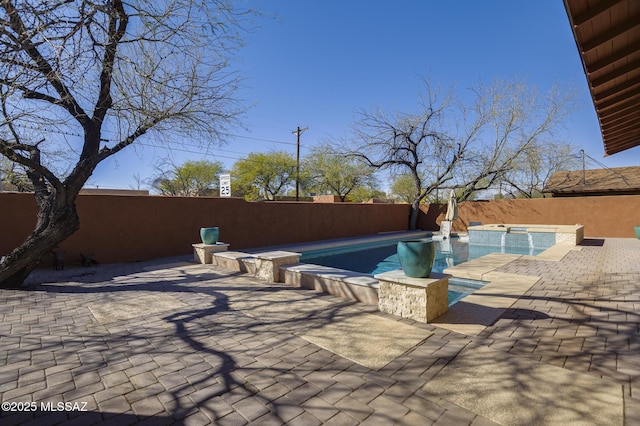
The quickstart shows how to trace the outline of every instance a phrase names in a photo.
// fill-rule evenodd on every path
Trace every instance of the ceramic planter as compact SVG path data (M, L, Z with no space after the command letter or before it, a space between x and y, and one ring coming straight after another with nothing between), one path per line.
M209 227L200 229L200 234L203 244L210 245L216 244L218 242L219 234L219 227Z
M402 241L398 242L397 251L401 266L406 276L416 278L425 278L429 276L434 265L436 254L436 247L434 241L418 240L413 241Z

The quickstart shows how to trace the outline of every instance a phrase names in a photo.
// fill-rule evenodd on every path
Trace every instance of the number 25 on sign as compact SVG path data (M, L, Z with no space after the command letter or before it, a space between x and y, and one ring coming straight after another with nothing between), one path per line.
M224 175L220 175L220 197L229 197L231 196L230 183L230 174L222 174Z

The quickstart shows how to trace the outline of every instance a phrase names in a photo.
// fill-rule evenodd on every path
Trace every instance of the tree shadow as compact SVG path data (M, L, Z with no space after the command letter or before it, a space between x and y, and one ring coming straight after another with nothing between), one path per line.
M152 272L143 264L123 272L93 275L83 282L43 283L30 287L28 291L52 294L87 295L110 295L115 302L137 296L142 293L169 293L184 301L194 300L197 307L169 311L151 325L145 325L145 315L125 320L119 320L94 326L109 329L109 335L70 335L55 339L36 350L60 354L60 362L69 361L73 375L109 370L113 365L148 356L159 359L174 359L177 353L186 366L177 373L191 374L174 387L149 389L150 397L160 393L169 394L168 410L176 422L191 414L198 405L208 406L209 414L219 419L229 414L228 407L245 398L252 398L269 407L271 419L283 422L288 416L282 413L298 406L295 401L267 396L261 392L268 385L284 382L292 367L290 360L275 359L267 363L271 350L293 353L301 347L310 346L308 342L295 342L298 331L347 315L358 315L357 311L345 312L355 302L319 303L322 298L331 297L314 291L277 284L258 284L246 278L245 274L208 271L188 265L177 266L168 271L158 269ZM72 363L80 352L83 357L90 346L94 355L90 362ZM309 361L296 355L299 365ZM263 341L265 330L270 339ZM159 361L156 369L165 367ZM194 358L197 365L190 365Z
M411 401L437 406L443 412L454 403L469 408L457 397L456 386L435 390L424 385L437 376L453 370L444 370L470 342L486 343L494 352L476 354L473 358L489 365L499 362L496 374L489 374L482 380L497 388L502 385L537 393L534 387L548 388L556 385L552 376L531 378L532 364L521 361L523 357L564 368L568 357L588 356L594 359L594 370L580 372L611 377L619 382L638 380L637 375L624 377L613 375L606 353L629 355L640 342L630 334L623 339L612 338L621 326L638 324L638 313L612 304L600 305L593 298L612 296L602 293L597 281L583 283L584 290L600 296L570 298L559 289L547 289L544 295L533 292L512 296L523 303L561 304L576 315L559 318L547 311L516 305L506 310L497 323L477 338L443 333L434 326L415 324L437 333L378 371L372 371L318 348L298 337L304 332L366 311L360 304L353 310L354 302L344 301L310 290L273 283L257 283L241 273L234 274L178 266L170 271L137 269L128 276L113 272L106 282L93 277L87 284L43 283L32 290L56 294L84 293L90 296L111 293L124 300L142 292L169 292L184 301L193 301L192 306L154 315L156 319L124 320L111 323L106 327L110 334L71 334L45 342L39 336L2 336L2 342L40 345L36 354L25 347L23 357L55 352L58 363L68 364L73 377L97 371L106 374L118 365L135 360L128 368L136 368L148 357L158 360L153 369L161 377L183 376L173 386L159 379L157 387L148 386L149 397L162 395L171 418L160 416L157 420L180 422L203 406L215 422L237 411L237 406L254 401L269 410L265 415L273 422L287 423L305 401L321 390L310 378L318 371L335 381L334 376L344 372L381 381L397 381L401 391L389 391L389 398L407 405ZM558 352L557 336L537 336L537 332L555 327L554 322L569 325L591 327L596 338L607 339L607 352L590 348L588 341L576 336L564 340L582 345L574 352ZM566 401L542 400L550 406L587 416L577 404L573 409ZM585 311L602 316L602 321L580 320ZM531 414L533 419L544 421L545 412ZM392 415L376 413L389 422L397 421ZM500 331L510 331L509 337L499 338ZM617 315L624 316L624 321L609 321ZM629 302L635 293L631 289L625 300ZM171 367L183 363L180 369L172 372ZM286 396L298 388L297 397ZM357 407L342 407L346 413ZM165 369L167 374L160 375L159 369ZM597 405L603 401L596 395ZM513 335L514 324L519 331ZM576 369L566 363L566 369Z
M155 271L166 269L170 266L175 267L179 265L184 266L194 266L199 265L192 261L192 256L177 256L173 257L137 262L109 264L99 264L91 266L81 266L75 265L59 270L52 270L48 268L40 268L32 271L25 281L24 285L13 290L32 290L43 284L47 284L67 282L76 282L80 284L101 283L120 277L128 276L133 274L148 273Z

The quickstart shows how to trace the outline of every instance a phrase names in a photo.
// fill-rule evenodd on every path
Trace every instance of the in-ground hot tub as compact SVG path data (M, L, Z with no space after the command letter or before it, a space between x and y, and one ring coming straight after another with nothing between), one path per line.
M584 237L584 226L579 224L573 225L544 225L522 224L490 224L472 226L468 227L469 245L477 244L482 245L497 246L526 247L544 249L549 248L555 245L575 246L581 243Z

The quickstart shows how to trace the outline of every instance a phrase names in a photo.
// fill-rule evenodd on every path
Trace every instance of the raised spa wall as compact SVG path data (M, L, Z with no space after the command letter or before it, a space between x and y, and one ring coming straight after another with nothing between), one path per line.
M541 249L547 249L557 244L565 246L574 246L580 244L584 238L584 226L579 224L575 225L541 225L519 224L491 224L487 225L480 225L468 227L469 243L472 244L495 246L502 246L521 247Z

